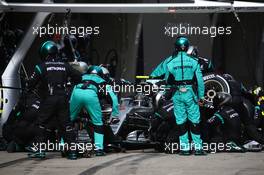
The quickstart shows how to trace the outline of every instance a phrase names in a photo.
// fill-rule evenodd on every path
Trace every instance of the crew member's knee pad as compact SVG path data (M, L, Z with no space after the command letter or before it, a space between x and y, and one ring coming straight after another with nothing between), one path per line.
M184 123L179 125L178 126L179 130L179 134L180 136L184 135L187 131L187 122Z
M194 134L199 135L200 133L200 124L198 123L194 123L190 122L190 131Z

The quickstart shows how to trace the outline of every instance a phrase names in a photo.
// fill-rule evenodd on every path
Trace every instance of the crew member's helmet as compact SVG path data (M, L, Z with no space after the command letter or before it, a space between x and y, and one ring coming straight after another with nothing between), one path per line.
M217 108L218 108L224 105L230 104L232 101L232 97L229 93L223 92L217 92L216 95L213 100L213 106Z
M260 113L263 118L264 116L264 96L260 96L262 97L259 97L259 99L257 103L260 108L260 112L262 113Z
M258 86L253 86L255 87L251 90L251 94L252 93L255 98L256 96L257 102L257 104L260 108L260 112L263 117L264 115L264 92L262 88Z
M79 69L82 74L86 73L88 71L89 67L87 64L88 63L83 62L79 62L79 68L81 69Z
M88 74L93 74L97 75L102 78L104 79L104 76L102 67L94 65L93 65L89 67L87 73Z
M110 82L111 79L109 70L106 68L102 66L100 66L103 72L103 77L102 77L106 82Z
M70 65L76 70L82 74L86 74L89 68L89 65L88 67L87 63L80 61L78 62L69 62Z
M178 51L185 51L185 53L188 49L190 44L189 45L189 40L185 37L181 36L177 38L175 44L175 49Z
M44 42L40 48L39 52L40 54L41 60L47 60L49 58L56 58L58 53L58 48L56 43L52 41L47 41L45 42Z
M256 96L263 96L264 94L263 93L263 89L261 87L257 86L256 86L252 89L252 93Z

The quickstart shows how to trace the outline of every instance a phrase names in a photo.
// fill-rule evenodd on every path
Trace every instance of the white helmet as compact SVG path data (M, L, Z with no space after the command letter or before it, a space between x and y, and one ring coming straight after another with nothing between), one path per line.
M89 65L88 67L87 63L80 61L78 62L70 62L70 64L71 66L82 74L84 74L88 71Z

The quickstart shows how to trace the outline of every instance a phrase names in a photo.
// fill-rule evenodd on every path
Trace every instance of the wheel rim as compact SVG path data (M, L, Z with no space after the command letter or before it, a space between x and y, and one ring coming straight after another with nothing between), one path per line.
M225 92L225 88L224 87L219 81L213 80L209 80L205 82L205 102L207 106L213 106L213 100L216 95L217 92Z

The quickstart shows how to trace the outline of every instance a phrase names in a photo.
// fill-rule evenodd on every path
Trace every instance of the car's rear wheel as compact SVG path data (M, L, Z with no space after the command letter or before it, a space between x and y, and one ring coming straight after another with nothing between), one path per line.
M213 100L216 95L217 92L223 92L230 93L230 88L228 83L222 76L218 74L210 73L211 74L207 74L202 78L204 79L205 91L205 105L208 107L212 107L213 105Z

